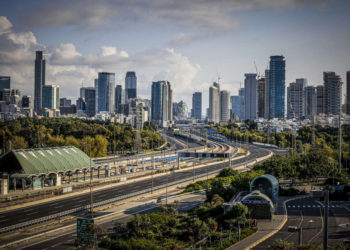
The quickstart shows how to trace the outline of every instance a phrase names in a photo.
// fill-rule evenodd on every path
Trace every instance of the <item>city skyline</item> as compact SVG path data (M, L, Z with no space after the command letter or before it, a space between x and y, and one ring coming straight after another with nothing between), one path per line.
M344 79L349 66L347 58L349 58L347 46L350 35L344 24L350 22L345 10L350 6L348 1L285 1L281 3L274 1L219 2L215 4L205 1L200 4L179 3L169 2L157 5L155 1L116 4L104 2L98 6L91 2L82 8L78 1L69 5L70 18L63 19L59 16L50 15L53 10L67 9L68 3L64 1L49 4L45 1L29 1L20 5L16 3L3 4L0 13L0 42L3 46L1 50L0 75L11 75L13 88L22 89L24 94L35 95L29 80L34 78L32 53L38 49L44 49L47 54L47 83L59 85L63 96L73 99L79 96L79 88L82 83L87 87L92 86L98 72L106 71L116 73L116 84L124 85L125 72L132 70L138 74L139 96L150 98L149 90L153 81L168 80L173 84L175 101L183 100L190 105L193 91L203 92L203 107L208 107L208 88L217 78L217 71L222 79L220 84L233 95L237 94L240 83L244 84L244 73L256 73L254 65L255 60L260 73L265 71L270 55L284 54L287 62L286 71L286 85L298 78L307 78L312 86L322 84L322 71L334 71ZM136 12L142 7L155 14L154 19L147 18L144 11ZM122 14L115 16L110 10L120 10L129 9L128 16ZM219 10L210 15L210 6ZM160 14L165 10L171 14L167 16ZM183 17L180 22L174 15ZM36 14L40 10L40 21ZM264 17L264 27L260 22ZM102 15L105 11L111 15ZM137 20L132 22L127 17ZM174 12L169 11L172 6Z

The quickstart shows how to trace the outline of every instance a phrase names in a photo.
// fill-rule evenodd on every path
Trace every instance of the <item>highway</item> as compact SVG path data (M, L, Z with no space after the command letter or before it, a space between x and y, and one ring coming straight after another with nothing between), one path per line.
M89 193L87 193L53 201L18 209L0 213L0 228L6 227L35 219L69 210L69 209L81 207L89 204L90 197ZM120 196L136 192L152 187L152 178L142 180L113 187L96 191L93 194L95 203L115 197L120 197ZM189 177L193 177L193 175L204 174L211 171L219 171L224 168L227 164L219 163L214 165L198 168L193 174L192 169L185 170L180 172L173 172L168 174L168 183L175 181L182 180ZM240 159L232 160L232 164L243 164L257 158L265 156L271 152L267 149L251 145L250 148L250 155ZM158 177L154 177L153 182L154 187L156 187L166 183L166 179L163 175Z
M288 226L297 226L298 228L302 227L302 243L310 243L323 244L323 225L324 205L315 198L310 197L299 199L290 201L286 203L288 216L288 220L284 226L280 231L270 238L257 245L254 249L266 249L278 239L298 244L298 232L288 232ZM342 227L342 225L350 223L350 212L343 208L342 204L338 202L330 202L328 226L329 239L327 244L331 245L336 244L346 239L350 240L350 227Z

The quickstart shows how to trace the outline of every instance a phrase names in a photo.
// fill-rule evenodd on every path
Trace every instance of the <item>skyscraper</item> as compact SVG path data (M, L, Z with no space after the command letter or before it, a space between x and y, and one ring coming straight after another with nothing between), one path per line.
M335 115L339 114L339 111L341 103L341 92L342 94L341 86L342 82L341 77L334 72L325 72L323 73L324 85L324 105L325 111L324 109L325 114L330 115Z
M121 107L123 103L123 92L122 85L117 85L115 89L115 109L116 113L122 113L122 111Z
M92 87L83 87L85 88L81 88L81 95L80 97L84 99L86 106L85 108L87 116L90 117L91 117L95 116L96 112L95 106L96 108L96 89Z
M245 92L244 96L245 110L245 119L255 120L257 117L257 97L258 91L257 86L258 88L257 74L253 73L251 74L245 74L245 79L244 86Z
M42 89L45 84L45 60L43 55L43 51L36 51L35 67L34 78L34 111L37 112L42 108Z
M311 119L312 117L312 116L316 115L317 111L317 96L316 87L312 86L306 86L304 89L304 113L305 117Z
M345 102L346 106L346 112L349 116L350 114L350 71L347 71L346 87L346 98Z
M152 107L151 108L151 118L153 122L161 126L162 127L168 127L173 118L172 95L172 91L170 83L167 81L158 81L152 83L151 102Z
M137 96L137 78L135 72L131 71L129 72L127 72L125 79L125 101L126 103L130 100L128 99L136 98Z
M240 106L241 111L240 109L239 119L241 120L244 120L245 118L245 102L244 98L245 94L245 90L244 88L240 88L239 91L239 95L241 103Z
M192 97L192 108L193 112L192 117L199 120L202 118L202 93L200 92L195 92Z
M270 70L266 69L265 72L265 89L264 106L264 118L268 120L269 118L270 120Z
M269 80L270 84L269 89L270 94L269 96L270 118L278 118L283 119L285 116L285 63L284 56L270 56L270 69Z
M55 85L44 85L42 89L42 108L44 108L53 109L51 110L59 109L60 102L59 95L59 86Z
M316 87L316 97L317 101L316 102L317 106L316 113L318 115L323 114L325 113L324 109L325 111L324 102L325 104L324 97L324 86L322 85L320 85Z
M114 112L114 97L115 73L101 72L98 75L98 112L105 111L110 113Z
M213 84L214 85L209 88L209 120L210 122L219 123L220 121L220 87L219 83L214 82Z
M0 91L2 91L4 89L11 89L11 85L10 83L11 81L10 76L0 76Z
M230 99L231 99L231 103L232 107L231 108L234 115L238 117L238 119L240 119L241 111L241 103L242 103L241 99L243 99L242 97L238 96L231 96Z
M301 119L304 115L304 88L306 85L306 79L297 79L296 82L290 83L289 87L287 89L287 118L290 119Z
M230 111L231 107L230 102L230 94L228 91L224 90L220 92L220 121L222 122L226 122L230 120Z
M265 78L260 78L258 81L258 105L257 103L258 108L257 117L259 118L263 118L265 115L265 110L264 112L265 104Z

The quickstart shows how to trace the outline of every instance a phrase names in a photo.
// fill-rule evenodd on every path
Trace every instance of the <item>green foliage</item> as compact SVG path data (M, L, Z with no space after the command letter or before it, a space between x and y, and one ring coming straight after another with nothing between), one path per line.
M39 119L33 118L22 118L15 120L0 120L0 147L3 153L11 149L21 149L43 147L68 146L72 145L81 149L94 157L106 156L108 151L114 153L117 151L129 151L135 149L135 131L129 124L116 124L109 122L91 121L82 119L64 118L43 118ZM144 149L150 149L155 148L164 143L162 137L156 132L157 128L154 124L145 125L145 130L141 130L141 144Z
M238 175L239 173L238 171L231 168L226 168L222 170L221 170L217 177L225 177Z

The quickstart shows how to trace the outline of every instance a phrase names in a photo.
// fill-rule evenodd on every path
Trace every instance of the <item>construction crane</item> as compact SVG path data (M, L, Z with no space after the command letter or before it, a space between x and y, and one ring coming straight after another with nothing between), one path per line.
M259 80L261 76L261 75L259 71L258 70L255 60L254 61L254 66L256 71L257 77Z

